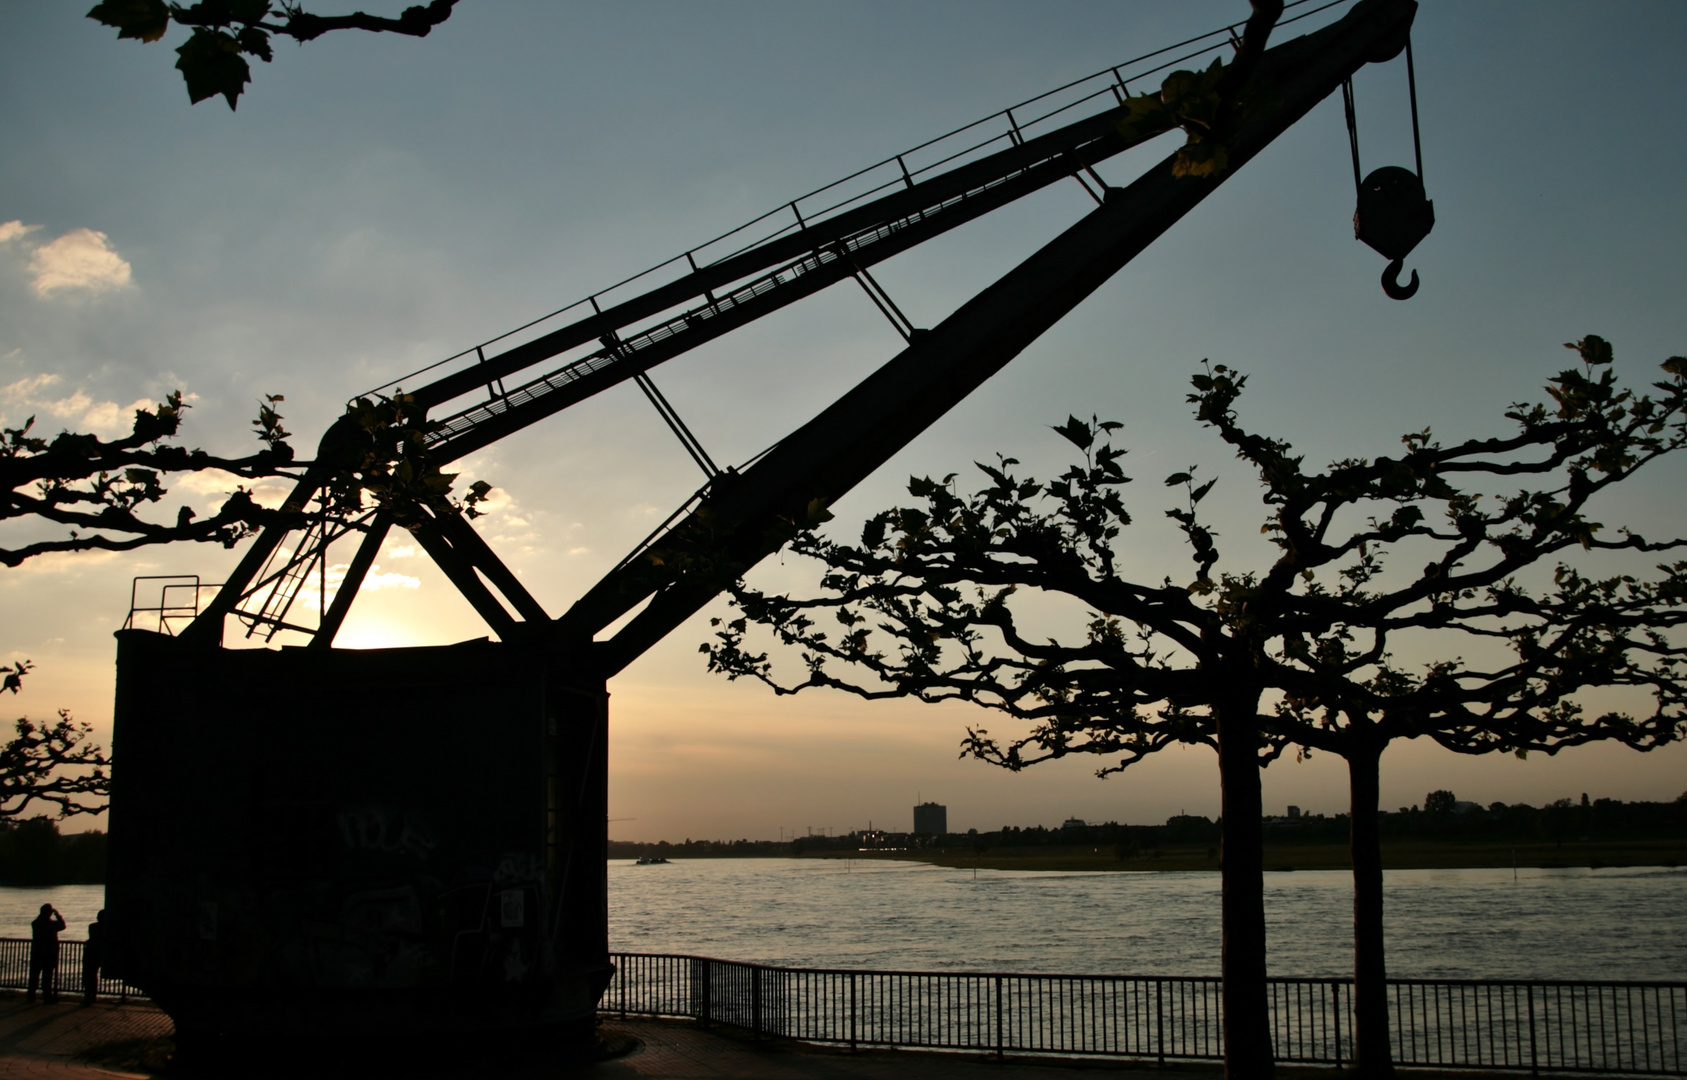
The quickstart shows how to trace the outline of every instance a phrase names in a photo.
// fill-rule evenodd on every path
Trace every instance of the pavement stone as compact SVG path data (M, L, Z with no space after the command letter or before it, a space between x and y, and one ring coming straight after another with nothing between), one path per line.
M570 1080L1075 1080L1219 1080L1223 1072L1216 1066L1157 1066L1137 1062L1031 1059L1011 1056L1000 1062L987 1055L874 1049L853 1051L774 1040L756 1040L687 1021L607 1020L600 1029L607 1043L633 1049L611 1060L568 1064L526 1054L501 1058L489 1047L489 1060L443 1060L418 1068L414 1062L390 1071L361 1063L356 1074L371 1078L381 1075L425 1076L464 1080L524 1080L528 1077L566 1077ZM22 994L0 994L0 1080L112 1080L160 1075L139 1069L136 1049L174 1032L169 1018L151 1004L102 1002L89 1006L65 999L54 1005L26 1003ZM317 1062L307 1069L290 1067L280 1073L255 1060L243 1076L334 1074L331 1063ZM122 1067L99 1063L103 1059L129 1062Z
M1011 1055L999 1061L989 1054L880 1049L854 1050L775 1041L758 1041L704 1028L693 1022L637 1021L607 1021L602 1028L607 1034L624 1033L638 1039L642 1045L627 1056L575 1068L569 1075L584 1080L807 1080L1076 1080L1220 1080L1223 1070L1215 1064L1157 1066L1151 1063L1112 1060L1031 1058Z
M149 1004L102 1001L85 1007L77 997L62 996L56 1004L28 1003L22 993L0 993L0 1080L34 1080L38 1078L86 1078L135 1077L147 1074L111 1068L80 1059L97 1048L119 1043L142 1043L172 1034L174 1026L165 1014Z

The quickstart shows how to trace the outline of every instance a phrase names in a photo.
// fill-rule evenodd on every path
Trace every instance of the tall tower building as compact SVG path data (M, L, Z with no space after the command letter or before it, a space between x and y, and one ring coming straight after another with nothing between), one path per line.
M913 812L913 833L932 836L942 836L948 832L946 806L931 801L915 805Z

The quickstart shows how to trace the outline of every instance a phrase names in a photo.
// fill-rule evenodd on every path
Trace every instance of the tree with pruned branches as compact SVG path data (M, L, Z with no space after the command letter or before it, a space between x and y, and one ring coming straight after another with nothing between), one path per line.
M1197 483L1193 470L1166 478L1182 499L1168 510L1196 565L1192 581L1130 582L1119 573L1119 543L1131 520L1120 489L1128 481L1111 438L1119 425L1071 420L1057 429L1084 457L1052 482L1014 476L1012 458L981 467L989 482L970 496L957 493L952 478L910 482L917 505L875 514L854 546L804 532L791 548L825 564L819 595L793 598L736 586L740 618L721 620L706 650L712 671L762 680L783 694L824 686L868 697L967 701L1001 714L1021 729L1009 739L971 728L963 752L1013 770L1078 752L1115 756L1100 774L1115 773L1172 744L1205 744L1218 751L1223 805L1225 1058L1232 1075L1264 1075L1272 1065L1266 1012L1259 770L1289 748L1342 754L1352 775L1358 1049L1366 1073L1390 1072L1381 927L1381 866L1376 827L1378 760L1389 740L1425 736L1461 753L1546 751L1606 738L1646 750L1683 737L1681 650L1674 641L1687 597L1687 562L1665 562L1649 574L1592 575L1580 562L1598 555L1656 557L1687 544L1605 529L1588 517L1588 500L1687 443L1687 360L1670 358L1651 394L1636 394L1615 380L1608 343L1591 336L1573 346L1585 363L1552 378L1546 402L1512 407L1509 434L1442 445L1427 430L1405 436L1403 454L1350 459L1310 472L1288 443L1248 432L1234 411L1247 379L1221 364L1196 375L1190 400L1201 423L1216 430L1261 481L1275 557L1259 570L1223 570L1217 535L1199 515L1214 482ZM1022 592L1061 595L1085 610L1083 632L1069 641L1031 631L1016 610ZM806 677L786 681L748 640L752 623L800 652ZM1650 694L1649 710L1593 707L1588 690Z

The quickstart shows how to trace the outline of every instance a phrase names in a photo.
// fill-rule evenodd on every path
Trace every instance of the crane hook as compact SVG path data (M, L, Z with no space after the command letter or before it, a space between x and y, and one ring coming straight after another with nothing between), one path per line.
M1382 289L1388 297L1395 300L1408 300L1418 291L1420 282L1416 270L1411 271L1409 284L1402 285L1397 278L1403 268L1403 259L1396 258L1387 265L1381 277Z

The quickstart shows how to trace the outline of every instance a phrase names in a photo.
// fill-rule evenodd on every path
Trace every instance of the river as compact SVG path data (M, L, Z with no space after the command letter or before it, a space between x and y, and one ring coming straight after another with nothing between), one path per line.
M677 952L786 965L891 969L1170 975L1219 973L1219 878L1212 872L1049 873L950 869L908 862L801 859L705 859L642 867L618 859L609 866L610 942L616 951ZM1389 972L1396 977L1687 980L1687 869L1540 869L1479 869L1390 871L1386 878ZM1277 976L1327 976L1351 972L1351 880L1342 870L1266 874L1270 971ZM68 919L67 939L80 938L104 900L101 886L64 886L44 889L0 888L0 936L24 937L42 902L53 903Z
M940 868L918 863L783 859L714 859L645 866L617 860L609 869L611 948L622 951L677 952L795 966L1093 974L1216 975L1220 967L1219 878L1216 872L1041 873ZM1395 870L1386 874L1386 928L1390 974L1397 977L1687 980L1687 870L1662 868L1530 870L1507 869ZM1266 873L1270 972L1284 977L1351 974L1351 876L1343 870Z

